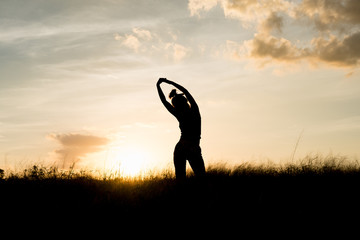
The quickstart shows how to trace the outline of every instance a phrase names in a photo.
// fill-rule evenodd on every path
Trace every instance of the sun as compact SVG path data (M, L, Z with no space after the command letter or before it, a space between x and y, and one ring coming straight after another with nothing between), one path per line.
M123 148L118 148L116 147L111 149L108 155L108 162L106 168L108 172L116 173L118 176L125 177L135 177L143 174L146 169L147 161L146 163L147 156L146 152L140 149L136 149L131 147Z
M141 172L145 170L145 159L146 157L144 153L139 151L129 151L120 156L120 173L124 176L128 176L132 177L136 176L141 175Z

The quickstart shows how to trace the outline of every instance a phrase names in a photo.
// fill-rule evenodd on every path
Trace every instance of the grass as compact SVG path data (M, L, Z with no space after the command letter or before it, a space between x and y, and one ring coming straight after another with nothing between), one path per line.
M31 218L37 216L49 221L63 219L67 222L81 219L103 221L115 216L121 221L144 221L148 224L155 220L165 223L184 218L211 223L229 220L235 217L237 221L260 223L273 223L275 219L283 223L298 221L303 222L315 222L327 220L337 221L360 213L360 163L340 156L326 156L315 155L306 157L296 163L255 165L250 163L245 163L232 168L221 165L208 166L206 177L200 179L191 175L184 181L178 183L171 172L166 171L141 178L131 178L97 175L84 171L77 171L70 169L66 171L51 167L34 166L19 173L0 173L0 183L2 218Z

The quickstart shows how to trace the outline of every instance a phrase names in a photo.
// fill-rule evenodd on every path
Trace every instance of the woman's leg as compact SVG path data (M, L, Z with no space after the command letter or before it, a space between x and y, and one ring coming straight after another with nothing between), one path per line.
M173 159L174 161L175 171L176 179L185 179L186 177L186 157L183 144L180 142L179 141L175 147Z
M200 146L196 145L198 146L193 146L189 149L188 158L190 165L194 172L196 176L201 176L205 175L205 167L202 155Z

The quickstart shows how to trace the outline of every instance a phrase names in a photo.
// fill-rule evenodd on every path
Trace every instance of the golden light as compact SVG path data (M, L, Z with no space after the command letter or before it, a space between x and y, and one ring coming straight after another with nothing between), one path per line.
M145 161L146 157L144 153L143 152L135 151L129 151L120 156L120 173L124 176L128 176L133 177L141 174L141 172L145 170Z
M135 177L141 175L145 172L147 163L146 160L148 157L146 153L140 149L130 147L124 148L116 148L111 149L108 155L106 170L109 172L116 173L116 175L123 177Z

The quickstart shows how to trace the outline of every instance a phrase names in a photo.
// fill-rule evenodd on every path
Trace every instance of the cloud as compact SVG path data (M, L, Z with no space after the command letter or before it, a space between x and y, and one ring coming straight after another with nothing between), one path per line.
M175 61L179 61L186 57L189 51L189 49L182 45L175 43L167 43L165 46L165 50L169 50L170 51L170 55Z
M140 47L142 46L142 42L144 41L148 41L152 39L152 35L151 35L150 31L138 28L133 28L131 34L126 34L123 36L122 36L119 34L118 33L114 34L114 39L121 42L121 45L131 49L135 51L136 52L138 52Z
M139 40L136 36L132 35L125 35L123 42L122 40L122 45L123 45L129 48L135 50L133 51L138 52L138 50L140 46L141 45Z
M223 0L224 15L229 17L236 18L242 21L254 21L259 22L269 17L272 13L277 12L286 12L290 13L293 6L293 3L283 0L275 0L271 1L265 0Z
M275 0L271 1L263 0L232 0L202 1L189 0L188 7L192 15L199 15L201 11L207 11L218 5L222 7L225 17L239 20L245 28L253 27L257 31L252 39L237 43L230 41L226 41L226 48L223 53L233 59L251 58L261 62L261 66L273 59L276 62L293 63L302 60L313 64L319 62L329 65L340 67L357 67L360 59L360 49L359 45L360 39L359 25L360 21L360 1L356 0L304 0L300 2L296 2L285 0ZM311 34L310 39L299 46L299 41L292 41L282 36L287 29L285 23L290 22L289 18L292 24L299 24L297 27L301 26L307 28L313 26L307 34ZM275 32L278 36L272 36ZM314 29L318 31L313 32Z
M88 154L96 152L101 151L103 147L109 143L109 139L102 137L91 135L86 135L73 133L57 134L52 133L47 136L47 137L58 142L62 146L54 152L57 153L64 164L69 163L75 162L86 156Z
M143 29L137 28L133 28L132 30L136 36L142 39L146 40L150 40L152 39L152 35L150 31Z
M219 1L220 0L189 0L188 5L188 9L190 10L191 16L195 16L194 15L200 16L199 12L202 10L205 11L207 11L211 9L217 5Z
M226 41L226 47L223 51L226 56L230 57L230 59L239 60L249 58L259 60L263 60L260 65L263 66L268 63L269 63L268 59L283 62L292 62L300 60L304 58L310 54L308 49L303 49L299 48L293 44L288 40L284 38L279 38L272 36L268 34L262 34L256 33L253 39L244 41L245 42L240 43L232 41Z
M222 8L226 17L238 19L244 22L244 25L246 25L252 21L260 21L266 18L274 12L285 11L289 12L293 5L292 3L284 0L274 0L270 1L266 0L208 0L204 1L198 0L189 0L188 4L188 8L192 16L196 15L199 16L201 11L208 11L219 4Z
M303 0L297 3L292 1L286 0L214 0L188 0L188 8L192 16L197 15L199 16L201 11L208 11L218 5L222 7L225 16L238 19L242 21L262 21L273 14L282 12L287 15L293 18L308 18L320 29L336 28L343 24L356 24L360 23L360 1L356 0Z
M118 41L120 41L121 45L126 47L135 51L136 53L140 51L140 47L142 52L148 51L149 50L147 45L151 44L153 39L153 34L148 30L135 27L136 28L132 28L132 33L122 35L118 34L119 33L114 34L114 39Z
M296 7L296 14L298 18L308 18L314 23L318 30L324 31L326 30L333 29L342 30L349 25L360 24L360 1L356 0L304 0Z
M121 45L131 49L137 53L139 52L151 54L159 54L166 57L167 59L171 59L175 61L180 61L186 57L190 51L190 48L176 42L177 38L172 32L168 33L173 41L171 42L167 42L163 40L164 38L150 32L149 30L137 28L133 28L131 34L126 34L122 35L118 34L119 33L114 34L114 39L121 42Z
M316 58L324 62L339 66L353 66L357 65L360 59L360 31L351 35L349 35L340 40L335 36L330 36L329 40L322 37L316 38L312 40L313 50L312 54Z
M355 67L359 64L360 58L360 31L351 35L347 35L343 38L339 38L333 35L327 38L323 37L314 38L311 42L309 47L300 48L285 38L279 38L266 34L255 34L253 39L238 43L231 41L227 41L227 55L231 55L233 59L250 58L262 61L261 67L270 62L266 60L274 60L279 62L290 63L306 60L312 64L316 63L317 64L322 63L338 67Z
M263 21L260 25L260 31L262 32L269 33L274 30L275 30L279 33L282 33L282 29L284 25L283 17L279 16L278 15L278 14L274 12L270 14L268 18Z
M278 38L268 35L255 34L254 39L250 40L245 43L249 46L250 52L250 57L257 58L265 58L269 57L281 61L292 61L301 58L306 55L305 50L299 49L295 46L288 40L284 38Z

